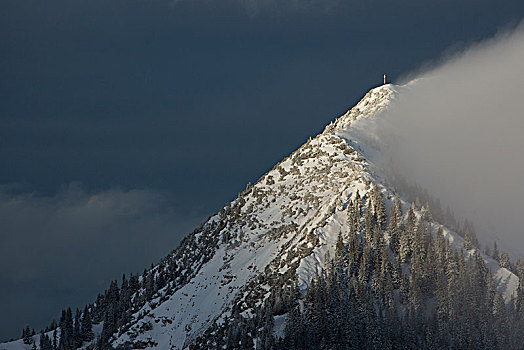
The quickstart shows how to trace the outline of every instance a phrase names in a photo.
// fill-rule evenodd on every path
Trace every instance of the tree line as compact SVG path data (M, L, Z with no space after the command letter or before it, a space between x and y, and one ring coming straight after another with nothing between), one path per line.
M223 348L232 349L496 349L521 349L524 339L524 298L522 284L518 288L516 296L508 304L496 290L492 274L488 269L479 250L471 248L467 240L463 249L457 250L452 247L440 227L435 229L430 211L423 208L417 216L413 204L404 214L398 198L386 216L383 199L378 189L374 189L365 200L357 194L347 207L347 231L339 233L333 257L327 257L328 264L311 282L303 293L299 292L296 280L275 288L262 307L254 309L254 317L245 317L235 311L223 326L215 325L194 344L193 349ZM285 315L286 319L284 334L275 337L274 316ZM521 282L524 275L522 264L517 264Z

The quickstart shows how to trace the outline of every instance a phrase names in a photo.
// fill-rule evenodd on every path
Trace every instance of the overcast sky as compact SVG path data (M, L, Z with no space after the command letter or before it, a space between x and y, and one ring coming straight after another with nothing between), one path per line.
M150 0L78 1L5 0L0 3L0 239L0 340L18 336L25 323L38 329L59 316L61 307L84 305L123 273L141 271L170 251L184 235L271 167L355 103L367 90L381 83L383 72L393 81L520 21L524 13L522 0L482 1L444 1L230 0Z

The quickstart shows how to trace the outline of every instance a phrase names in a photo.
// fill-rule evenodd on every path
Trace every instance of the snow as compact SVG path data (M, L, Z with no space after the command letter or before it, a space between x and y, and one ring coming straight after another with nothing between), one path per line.
M187 349L193 340L214 322L222 323L229 314L231 306L238 301L245 303L251 285L258 275L268 269L276 275L282 275L290 269L291 263L280 263L286 261L290 252L296 252L303 248L313 248L310 254L300 259L296 274L302 291L322 268L327 254L333 254L338 233L347 234L345 205L358 192L364 201L374 183L384 183L383 176L371 161L380 148L380 142L374 138L368 127L370 122L387 112L387 105L394 99L400 88L389 84L371 90L355 107L326 127L323 133L312 139L277 165L248 190L242 197L245 203L240 210L247 222L230 222L226 229L240 233L238 238L220 246L211 260L202 266L191 282L178 289L169 299L152 310L147 309L141 310L148 315L136 322L131 329L137 331L137 336L133 339L128 333L116 338L115 345L131 340L154 340L159 348ZM501 269L493 259L484 256L489 267L494 273L498 288L507 300L514 294L518 283L517 277L506 269ZM445 236L456 249L463 247L463 239L449 229L442 227ZM278 336L282 336L285 325L285 316L276 316L274 332ZM386 199L387 209L391 206L395 194L386 187L380 187ZM267 297L271 286L257 283L256 287ZM140 325L148 321L152 326L152 330L139 332ZM306 238L311 233L319 239L315 247ZM246 307L242 315L249 315L250 308ZM209 220L221 220L216 215ZM232 208L238 199L229 204ZM403 201L403 205L406 209L409 205ZM299 257L290 260L296 262Z
M22 339L20 339L15 341L6 343L0 344L0 350L30 350L32 346L33 345L30 345L24 344ZM32 337L33 341L36 341L38 347L39 345L39 336L36 336Z
M379 184L388 210L396 195L385 185L384 177L372 161L380 148L380 140L376 140L369 131L369 124L387 112L388 105L402 88L387 84L371 90L355 107L326 127L323 133L311 139L277 165L227 206L231 208L242 203L238 217L228 216L227 225L217 234L232 233L233 237L228 241L221 240L211 259L204 264L197 260L192 263L195 274L187 284L174 286L174 293L161 303L160 296L135 313L129 329L114 340L113 346L139 341L150 342L160 349L187 349L193 341L214 323L223 323L230 314L232 306L240 303L243 307L242 315L247 316L255 305L260 305L271 289L267 278L259 282L260 274L281 277L295 269L300 288L304 290L314 276L320 272L328 254L332 256L339 232L348 235L346 205L358 192L364 202L374 184ZM488 267L494 274L498 289L508 302L518 286L518 278L489 257L484 256ZM463 239L449 229L437 224L433 228L442 227L444 235L456 249L463 248ZM274 317L274 334L282 337L285 325L285 315ZM0 344L0 350L14 350L31 348L20 341ZM207 226L222 221L221 214L216 214L207 221ZM259 298L252 306L249 299L258 290ZM403 200L403 207L407 208L409 204ZM202 232L195 239L201 239Z

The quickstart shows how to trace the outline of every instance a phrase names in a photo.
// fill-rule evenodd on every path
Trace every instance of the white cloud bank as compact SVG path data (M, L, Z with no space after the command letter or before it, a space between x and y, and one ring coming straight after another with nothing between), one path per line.
M524 29L522 25L511 31L498 35L494 38L476 45L455 56L439 66L421 74L419 78L402 88L398 101L387 114L385 123L377 123L375 132L385 141L395 136L382 151L382 156L395 162L404 176L425 188L445 204L450 205L459 216L473 220L480 241L490 245L496 239L501 247L515 257L524 257Z

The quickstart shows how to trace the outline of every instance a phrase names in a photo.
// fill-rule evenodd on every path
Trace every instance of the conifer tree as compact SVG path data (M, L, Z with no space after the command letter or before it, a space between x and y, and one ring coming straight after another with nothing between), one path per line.
M413 206L411 206L408 211L404 228L404 232L401 234L400 241L400 248L399 246L401 262L404 263L409 263L413 249L412 245L414 240L414 234L416 225L416 218L414 212Z
M509 257L507 253L506 252L502 252L500 256L500 259L499 264L500 262L500 267L510 269L511 265Z
M30 327L28 325L23 329L22 333L22 337L24 344L30 344L34 341L32 339Z
M74 322L73 339L74 349L78 348L82 346L82 342L83 342L82 338L81 327L81 318L80 311L77 307Z
M349 235L355 235L358 233L359 227L358 229L359 223L359 218L356 214L355 210L355 206L351 200L348 205L347 211L348 219Z
M368 199L368 203L366 207L365 215L364 228L365 235L369 240L372 236L373 228L374 228L375 222L376 221L373 213L371 209L371 204L369 200Z
M84 309L84 310L81 321L81 331L82 341L89 342L94 339L94 333L93 333L91 317L87 305L86 305Z
M393 206L390 210L390 215L389 222L387 230L388 233L390 238L390 242L389 240L391 250L396 254L399 252L400 237L398 224L397 220L397 216L395 213L395 209Z
M40 343L39 341L40 350L53 350L54 348L52 344L51 339L43 332L45 331L41 331L40 336Z
M343 240L342 233L343 232L339 231L335 248L335 254L336 260L341 262L344 258L346 255L345 246Z
M131 299L132 292L131 289L130 284L127 280L125 274L124 274L122 278L122 282L120 292L119 304L118 308L120 313L119 318L118 326L122 326L128 322L130 317ZM162 288L165 282L162 278L162 282L161 280Z
M354 204L355 211L357 218L360 218L362 214L362 208L361 197L359 191L357 190L353 204Z
M402 211L402 207L400 199L398 196L396 196L394 204L394 210L396 222L399 223L401 222L403 214Z
M70 350L74 348L74 338L73 318L71 308L68 308L67 311L63 310L59 325L61 330L60 334L60 338L58 348L60 350Z
M498 261L500 260L499 253L499 252L496 241L494 241L493 246L492 256L494 260Z
M378 188L379 187L375 186L372 195L373 193L373 200L375 208L375 214L377 219L377 223L381 230L385 230L386 229L387 221L387 215L385 206L382 194Z

